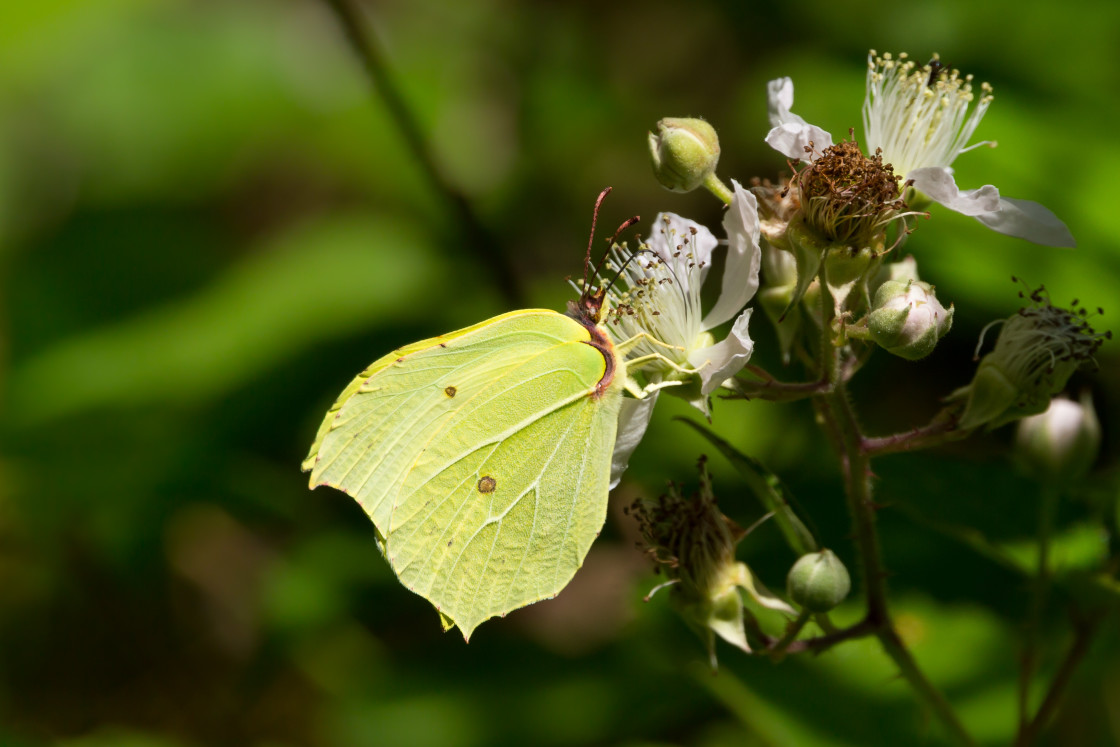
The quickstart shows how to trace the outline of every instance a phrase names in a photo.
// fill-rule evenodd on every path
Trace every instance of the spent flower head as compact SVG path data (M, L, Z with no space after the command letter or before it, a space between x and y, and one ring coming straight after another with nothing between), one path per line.
M642 538L640 545L669 579L658 588L671 585L674 604L687 622L701 637L707 646L713 667L716 665L715 640L716 635L749 654L750 650L744 626L744 610L740 589L745 590L759 605L791 614L794 610L757 583L748 567L735 559L735 547L748 534L719 510L706 465L704 457L699 461L700 485L696 493L685 497L677 484L670 483L668 492L655 500L636 500L629 509L637 521Z
M1089 312L1074 300L1069 309L1053 306L1045 288L1041 286L1028 294L1020 293L1031 304L1005 320L1000 320L989 325L1003 324L994 349L983 358L971 383L951 394L949 400L966 402L959 427L970 429L985 425L992 428L1019 418L1045 411L1054 395L1060 392L1076 369L1095 363L1094 355L1106 339L1111 339L1111 331L1097 333L1089 323ZM982 333L977 353L984 342Z
M872 50L868 62L867 86L863 110L866 144L871 150L881 149L883 161L894 166L894 171L924 196L962 214L972 216L995 231L1045 245L1072 246L1076 244L1064 223L1039 203L1003 197L993 184L962 192L956 185L951 164L961 153L989 142L968 143L992 100L991 87L983 83L978 97L971 77L942 64L936 54L926 65L918 65L904 54L879 56ZM788 77L769 82L768 89L771 129L766 138L768 144L791 159L803 158L808 147L822 154L833 142L830 134L792 113L793 83Z
M854 248L868 247L884 234L888 225L911 214L901 196L900 181L891 164L884 164L880 151L869 157L862 152L857 142L852 139L827 147L818 155L810 148L807 154L816 156L803 163L792 179L790 184L796 184L801 204L801 212L807 226L831 243Z

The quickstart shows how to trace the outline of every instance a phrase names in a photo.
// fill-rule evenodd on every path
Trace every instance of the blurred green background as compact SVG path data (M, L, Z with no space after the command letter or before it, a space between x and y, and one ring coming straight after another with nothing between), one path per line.
M696 416L664 397L584 569L560 597L483 625L467 647L457 634L441 635L435 612L397 583L376 551L371 523L349 497L326 489L310 493L298 468L323 413L352 375L391 348L521 306L564 307L567 274L579 273L594 196L611 184L602 224L671 209L718 228L720 207L709 195L664 193L648 171L644 134L662 116L705 115L721 132L724 178L777 177L785 164L766 145L765 81L793 75L799 114L839 135L859 123L868 48L941 58L995 85L996 99L977 136L1000 144L964 155L956 165L962 187L995 183L1005 195L1041 201L1065 219L1081 245L1067 252L1006 238L936 206L906 246L957 313L953 332L928 361L875 360L856 389L869 431L883 433L925 422L943 395L967 381L979 328L1018 307L1012 273L1105 312L1102 327L1120 313L1120 254L1114 194L1120 154L1110 135L1120 117L1120 7L1091 1L876 3L369 1L361 9L444 180L465 197L485 231L471 231L421 169L325 4L314 0L41 0L0 5L0 381L0 743L18 745L536 745L937 745L944 738L872 643L853 643L816 658L794 657L778 666L722 648L720 675L708 672L702 647L661 598L640 602L655 580L619 507L674 480L695 483L695 458L709 451L722 508L745 525L761 513L727 463L672 416ZM1029 560L1038 490L1008 468L1006 431L937 452L879 461L882 539L900 626L918 657L983 744L1006 744L1013 733L1018 641L1028 597L1025 579L961 543L945 525L969 526ZM717 401L714 428L785 477L831 547L854 564L837 468L805 407ZM1061 505L1057 561L1063 569L1092 569L1117 552L1115 518L1120 390L1117 342L1102 349L1099 369L1072 382L1093 389L1106 438L1092 479ZM1120 638L1113 613L1075 677L1048 744L1099 745L1120 742ZM793 559L770 523L741 545L742 557L775 588ZM1052 673L1069 639L1063 586L1045 618L1043 675ZM756 361L778 371L773 334L758 314Z

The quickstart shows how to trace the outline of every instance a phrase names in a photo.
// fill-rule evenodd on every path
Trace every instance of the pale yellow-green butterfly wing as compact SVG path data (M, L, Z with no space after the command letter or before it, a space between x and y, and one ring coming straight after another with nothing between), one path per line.
M509 313L459 331L404 347L376 361L348 386L326 416L303 468L311 471L310 486L329 485L352 495L373 519L383 553L403 584L428 600L468 638L476 626L487 619L557 594L575 574L604 521L624 371L612 352L593 346L591 330L571 317L548 310L525 310Z

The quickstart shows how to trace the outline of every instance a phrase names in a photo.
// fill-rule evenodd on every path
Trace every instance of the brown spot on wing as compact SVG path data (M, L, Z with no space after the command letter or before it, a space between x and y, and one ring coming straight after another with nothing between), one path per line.
M496 487L496 480L490 476L483 476L478 483L478 489L480 493L491 493L495 491Z
M452 386L447 386L444 390L445 395L450 398L455 397L457 393L456 387Z

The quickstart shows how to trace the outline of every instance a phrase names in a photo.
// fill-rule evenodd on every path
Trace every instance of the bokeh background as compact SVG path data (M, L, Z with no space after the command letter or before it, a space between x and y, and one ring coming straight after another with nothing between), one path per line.
M723 510L746 525L761 513L729 465L674 416L697 416L664 397L583 571L560 597L483 625L469 643L440 631L435 612L397 583L376 550L371 524L351 498L324 488L311 494L298 468L325 408L356 372L392 347L523 306L564 307L567 274L579 273L594 196L611 184L601 225L669 209L718 227L720 206L709 196L661 191L647 166L645 134L661 116L704 115L721 133L724 178L778 177L784 163L764 145L766 80L793 75L798 113L838 134L859 126L867 49L932 53L994 85L997 98L977 135L1000 142L956 162L961 185L997 184L1006 195L1041 201L1066 220L1080 246L1062 251L1002 237L937 206L907 244L943 299L957 304L954 331L927 362L876 359L856 389L867 428L879 434L925 422L945 393L969 380L979 328L1018 307L1013 273L1049 287L1056 301L1105 306L1101 327L1120 317L1120 254L1115 197L1120 158L1112 133L1120 114L1120 7L1097 2L749 3L372 0L359 8L444 187L438 190L323 2L312 0L43 0L0 5L0 382L0 743L136 747L558 744L937 745L944 738L871 642L774 664L722 648L719 676L709 673L703 648L662 599L640 601L656 580L619 508L636 497L657 495L668 478L694 485L696 457L708 452ZM884 549L900 626L918 657L983 744L1006 744L1013 734L1016 666L1028 584L963 540L982 536L1029 564L1038 488L1010 468L1007 429L929 454L884 458L878 464ZM853 564L838 471L805 406L717 401L713 428L784 476L830 546ZM1099 369L1072 382L1093 391L1106 436L1094 474L1061 503L1058 568L1092 570L1116 552L1118 342L1102 349ZM1120 742L1120 637L1113 613L1078 671L1048 744L1099 745ZM764 525L739 549L767 584L780 588L792 558L773 525ZM1068 642L1068 588L1060 585L1044 621L1042 673L1051 674ZM757 314L757 362L779 371L773 334Z

